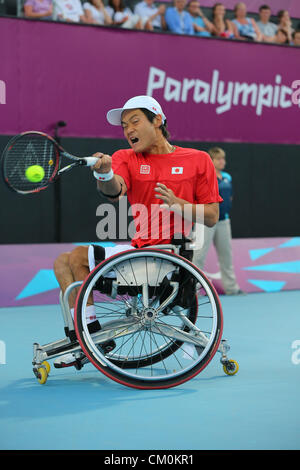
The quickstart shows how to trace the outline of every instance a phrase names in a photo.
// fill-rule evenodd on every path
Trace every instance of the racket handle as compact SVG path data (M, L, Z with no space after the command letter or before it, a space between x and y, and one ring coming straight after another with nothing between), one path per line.
M85 157L84 160L86 161L86 165L88 166L92 166L96 164L99 159L100 158L94 157Z

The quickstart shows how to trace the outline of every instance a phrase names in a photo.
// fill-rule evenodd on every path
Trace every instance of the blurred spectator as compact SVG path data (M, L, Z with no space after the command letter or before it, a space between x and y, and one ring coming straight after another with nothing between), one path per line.
M292 35L294 31L290 17L289 12L286 10L280 10L278 13L277 18L278 16L278 29L285 30L288 36L288 41L291 42L292 42Z
M214 147L208 151L211 157L216 170L220 195L223 199L223 202L219 204L220 210L219 220L215 226L211 227L204 226L204 235L203 246L199 249L194 249L193 263L203 271L205 260L209 249L212 243L215 245L219 262L222 282L226 295L236 295L245 294L241 290L237 282L234 270L232 256L232 242L230 216L232 201L232 180L231 176L223 171L226 164L226 158L224 150L218 147Z
M274 38L275 38L274 43L279 44L287 44L291 43L289 41L287 32L283 29L279 28Z
M259 20L257 23L257 25L259 29L263 35L263 40L266 42L274 42L275 38L274 37L276 33L278 28L276 24L269 21L271 14L271 10L269 6L267 5L262 5L259 9Z
M53 0L26 0L25 4L24 5L24 16L28 18L48 19L52 19L53 8L52 1Z
M200 7L198 0L190 0L188 4L187 9L190 14L192 18L194 29L195 34L199 36L206 37L207 37L211 36L211 32L213 28L213 26L211 22L205 17Z
M238 39L242 39L253 40L259 42L262 40L263 36L258 27L254 19L246 16L247 14L247 8L245 2L240 2L235 5L234 11L235 15L235 19L231 21L236 25L239 35Z
M83 7L85 15L86 22L90 24L108 25L112 24L112 20L106 10L102 1L103 0L87 0L83 5Z
M165 5L161 5L157 7L153 5L153 0L145 0L136 4L134 10L134 14L138 15L141 19L145 30L161 30L165 28L164 15L166 9Z
M113 24L119 26L123 28L134 29L143 29L142 22L141 18L133 13L131 9L124 4L123 0L109 0L106 9L109 15L112 20Z
M82 5L80 0L53 0L53 19L62 21L79 23L80 22L84 23L86 22L84 13Z
M224 5L221 3L217 3L213 6L212 13L212 26L213 24L212 34L219 37L231 38L238 37L239 35L237 27L228 19L225 18L226 12Z
M300 47L300 30L297 30L292 33L292 40L291 45Z
M186 0L174 0L174 6L167 8L165 15L165 19L167 27L171 32L179 34L183 34L194 35L194 30L192 18L188 12L184 10L186 5Z

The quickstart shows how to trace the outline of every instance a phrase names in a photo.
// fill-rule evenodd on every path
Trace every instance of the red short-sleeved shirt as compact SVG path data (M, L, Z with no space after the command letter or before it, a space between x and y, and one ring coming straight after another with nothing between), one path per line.
M132 245L138 247L149 245L170 243L175 233L189 234L192 227L192 222L183 221L181 216L168 210L159 208L163 201L155 197L155 187L158 182L166 185L179 198L195 204L206 204L224 201L219 195L218 184L215 169L210 156L205 152L187 148L177 147L173 153L159 155L136 153L131 149L117 151L112 156L112 168L115 173L123 177L127 187L127 194L135 224L136 232L132 240Z

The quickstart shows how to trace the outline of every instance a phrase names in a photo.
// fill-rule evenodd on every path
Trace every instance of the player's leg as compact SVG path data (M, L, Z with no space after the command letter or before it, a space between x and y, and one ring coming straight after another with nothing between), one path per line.
M77 246L72 252L64 253L55 260L54 267L54 271L62 291L64 293L66 289L71 283L84 280L88 275L91 270L103 260L116 253L130 249L129 245L118 245L114 247L109 247L105 248L101 246L93 245L87 246ZM88 300L88 304L85 312L89 331L93 333L100 330L101 326L96 317L92 293ZM66 367L79 365L80 360L76 359L73 354L70 353L60 357L53 363L56 368ZM71 314L74 315L74 308L78 290L76 287L70 295L69 303ZM114 341L109 341L102 345L105 352L111 351L115 346Z
M61 254L55 259L54 264L54 273L57 280L59 284L61 291L64 293L68 286L72 284L74 281L73 273L72 272L69 263L70 252L66 252ZM75 300L71 299L70 300L70 301L73 305L74 301ZM72 294L71 292L70 299Z
M89 273L88 251L88 247L84 246L78 246L71 252L63 253L54 261L54 272L63 294L68 286L77 281L83 281ZM69 302L69 306L73 316L76 297L78 292L78 288L76 288L70 293ZM88 308L87 315L89 318L89 323L91 323L95 320L95 316L93 312L93 301L90 297L90 304L91 308Z
M62 254L58 256L54 263L54 272L63 295L69 285L77 281L83 281L89 273L88 251L88 247L84 246L78 246L71 252L62 253ZM82 358L75 357L73 354L69 353L60 357L54 361L54 367L59 368L73 366L80 367L80 360L85 357L82 353ZM86 310L87 320L91 332L99 331L100 325L96 320L92 299L92 297ZM76 287L71 292L69 298L69 307L73 318L74 315L74 307L78 290Z

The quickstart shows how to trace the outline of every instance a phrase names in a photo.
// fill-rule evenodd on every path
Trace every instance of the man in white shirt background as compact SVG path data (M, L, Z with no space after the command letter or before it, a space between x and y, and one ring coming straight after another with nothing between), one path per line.
M166 9L165 5L161 5L157 7L153 4L153 0L144 0L138 3L137 3L134 9L134 13L139 16L142 20L144 27L144 29L149 30L161 30L165 28L164 17L165 9Z

